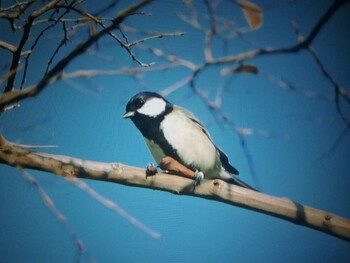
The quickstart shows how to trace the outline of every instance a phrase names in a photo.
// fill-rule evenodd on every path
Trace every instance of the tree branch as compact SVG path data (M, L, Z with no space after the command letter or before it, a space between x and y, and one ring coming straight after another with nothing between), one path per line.
M60 1L58 0L53 0L41 8L33 11L29 16L25 25L24 26L23 33L20 41L16 49L13 53L12 62L10 67L10 71L15 71L15 73L8 77L7 84L4 91L5 93L13 90L16 76L16 71L20 62L20 58L22 53L22 49L23 49L30 35L31 28L35 18L41 15L48 10L54 8L55 4L56 4Z
M71 237L75 244L79 258L81 254L86 253L88 257L91 262L95 262L95 261L89 254L86 250L83 242L78 236L62 213L59 211L54 202L46 192L37 180L32 177L29 173L21 169L20 171L23 178L35 188L38 192L42 200L45 205L51 212L55 217L63 226L67 232Z
M11 44L0 40L0 48L2 48L11 52L11 53L15 53L17 49L17 47Z
M147 188L159 190L177 194L198 197L225 203L272 216L300 225L315 229L350 242L350 221L339 216L320 210L305 206L286 198L280 198L257 192L226 183L220 180L204 180L193 191L194 181L190 179L177 176L160 173L155 176L146 178L144 169L127 166L120 163L106 163L83 160L71 157L30 151L6 140L0 135L0 162L15 167L28 168L47 172L70 178L83 178L111 182L130 186Z
M111 31L119 26L128 16L132 14L140 8L144 6L153 1L154 0L144 0L121 11L116 18L113 19L111 24L102 30L97 32L90 37L84 42L79 45L74 49L65 57L56 64L35 86L28 88L20 90L12 90L12 85L8 84L5 90L6 92L0 96L0 109L2 109L8 105L22 99L34 96L39 93L53 80L58 77L64 68L77 57L85 52L86 50L103 36L107 34ZM13 61L11 69L15 68L14 65L17 64ZM19 44L17 52L23 48ZM28 38L23 36L22 38L22 42ZM35 13L32 17L36 17L39 13ZM29 29L24 31L29 34ZM9 79L7 83L13 83Z

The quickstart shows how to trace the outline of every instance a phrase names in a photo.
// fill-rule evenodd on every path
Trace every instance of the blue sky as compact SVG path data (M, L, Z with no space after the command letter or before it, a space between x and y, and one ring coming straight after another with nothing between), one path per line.
M225 123L186 85L170 94L167 99L194 112L205 125L214 140L228 155L232 164L240 171L240 178L250 184L259 186L262 191L275 196L290 198L300 203L350 218L349 199L350 170L349 131L331 154L327 154L346 126L336 111L333 86L322 74L318 66L307 51L301 53L266 56L246 61L259 69L259 75L245 74L220 77L221 67L208 68L199 75L195 83L213 99L218 86L224 88L220 112L224 112L230 119L230 124ZM207 200L102 182L85 181L91 187L161 234L161 239L153 239L121 217L111 212L78 188L62 178L46 173L28 170L47 192L84 244L89 254L98 262L328 262L345 262L350 260L349 244L334 237L268 216ZM162 91L192 73L185 67L174 67L163 71L148 69L137 76L115 75L71 79L54 83L36 97L23 101L20 108L8 112L0 117L0 131L8 140L21 143L59 146L46 152L105 162L118 162L144 168L152 159L142 137L131 121L121 119L126 104L131 96L142 90ZM0 262L69 262L75 260L76 250L73 240L43 203L36 190L23 179L17 170L0 164ZM300 34L307 35L331 3L327 1L312 2L300 1L295 4L276 4L272 1L255 1L264 11L264 24L259 30L246 32L243 39L238 37L232 38L225 50L218 39L213 44L213 56L221 56L226 52L232 56L259 47L289 47L297 42L290 20L297 21ZM142 47L158 48L169 53L199 64L204 62L203 52L204 42L203 34L178 19L178 14L187 14L183 5L172 1L160 1L143 8L153 16L132 16L125 23L142 31L173 32L182 31L187 33L181 37L157 39L144 43ZM328 71L340 85L349 91L349 62L350 58L349 17L350 5L346 4L323 28L313 44ZM65 73L83 69L114 70L139 67L112 39L105 37L95 46L68 66ZM59 36L53 29L39 46L40 53L33 54L27 86L34 84L41 77L49 56L56 47ZM236 22L238 28L248 29L241 10L231 2L223 1L223 6L216 13ZM135 50L135 54L145 63L155 62L154 68L168 63L142 48ZM244 137L253 164L248 161L234 128L249 128L254 133ZM5 40L15 44L18 36L8 30L6 21L0 21L0 31ZM87 34L83 30L81 34L71 36L72 43L58 54L62 57ZM201 2L194 1L203 23L208 26L206 10ZM0 50L1 66L10 58L5 50ZM349 105L341 101L341 106L346 116L350 118ZM282 80L290 86L282 88L273 80ZM109 12L109 17L121 9L124 3ZM95 5L90 2L85 4L88 10L96 10ZM143 36L130 34L129 39L137 39ZM83 254L82 261L88 261L88 256Z

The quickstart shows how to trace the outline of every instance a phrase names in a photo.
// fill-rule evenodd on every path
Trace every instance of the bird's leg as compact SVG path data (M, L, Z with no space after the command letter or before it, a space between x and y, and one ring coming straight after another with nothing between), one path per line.
M153 176L158 172L156 167L151 163L149 163L146 168L146 178L150 176Z
M195 173L195 186L199 185L204 178L204 175L202 171L200 171L196 170Z
M165 156L161 161L158 166L160 168L167 173L177 175L196 180L197 177L195 172L183 165L173 158L169 156Z

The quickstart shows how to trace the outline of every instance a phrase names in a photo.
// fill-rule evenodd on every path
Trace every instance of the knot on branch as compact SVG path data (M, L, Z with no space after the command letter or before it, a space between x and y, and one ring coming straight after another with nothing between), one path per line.
M69 178L74 178L79 177L79 172L77 168L76 169L73 165L67 164L63 164L61 169L62 173L62 176Z
M323 224L325 228L330 228L332 223L332 215L328 214L326 214L324 218L324 220Z

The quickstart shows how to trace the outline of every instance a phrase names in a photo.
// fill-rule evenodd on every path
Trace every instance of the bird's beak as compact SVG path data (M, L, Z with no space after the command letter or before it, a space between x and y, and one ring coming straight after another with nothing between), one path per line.
M135 112L134 111L130 111L128 112L127 112L122 116L125 120L125 118L129 118L135 115Z

